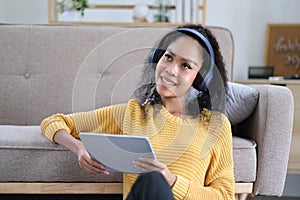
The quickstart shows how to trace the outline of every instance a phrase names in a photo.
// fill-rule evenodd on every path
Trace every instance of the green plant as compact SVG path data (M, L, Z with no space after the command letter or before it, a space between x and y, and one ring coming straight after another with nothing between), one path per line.
M76 10L81 12L81 16L84 16L84 10L87 8L89 8L88 0L59 0L57 3L57 7L59 12L62 13L67 10Z
M158 0L157 3L158 4L157 7L157 14L154 15L154 20L157 22L169 22L168 11L169 11L168 4L165 0Z

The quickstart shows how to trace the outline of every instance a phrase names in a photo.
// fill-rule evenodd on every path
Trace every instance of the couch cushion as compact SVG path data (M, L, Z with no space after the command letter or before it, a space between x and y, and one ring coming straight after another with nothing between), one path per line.
M226 115L233 126L241 122L251 115L255 108L257 104L258 100L259 92L255 89L246 85L236 83L228 82L228 91L226 97Z
M234 166L234 170L235 182L254 182L256 179L257 162L256 155L256 144L254 141L234 136L233 137L233 152Z
M69 113L94 109L103 106L127 101L134 90L142 67L152 47L165 34L175 27L136 27L84 26L36 25L0 25L0 51L0 124L13 125L39 125L42 120L54 113ZM231 33L228 29L217 27L208 27L217 38L229 76L231 77L233 58L233 41Z
M122 182L122 173L111 173L111 175L91 175L83 171L78 164L77 157L71 153L71 152L60 146L52 143L42 135L39 126L0 126L0 153L2 162L0 164L1 173L0 182L22 181L29 182L39 181L43 182L118 182Z
M0 182L20 181L31 182L37 181L46 182L79 182L122 182L122 173L113 173L109 176L103 175L91 175L84 172L78 165L77 157L61 146L52 143L42 135L39 126L2 126L0 128L0 151L1 159L6 161L0 163L1 174L0 178ZM233 150L235 173L235 177L236 181L254 182L256 174L256 160L255 143L249 140L236 137L233 137Z

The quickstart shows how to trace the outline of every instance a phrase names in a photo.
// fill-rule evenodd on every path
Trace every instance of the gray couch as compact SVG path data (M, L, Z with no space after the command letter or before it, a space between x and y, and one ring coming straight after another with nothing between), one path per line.
M39 125L44 118L55 113L68 113L89 110L112 104L125 102L131 97L142 66L151 48L163 34L171 29L167 27L146 27L142 28L98 26L36 25L9 25L1 24L0 29L0 152L2 162L0 164L0 193L122 193L122 174L114 173L109 176L103 175L88 175L79 168L76 156L65 149L47 140L41 133ZM293 120L293 98L291 93L287 88L278 86L255 85L260 97L252 114L233 128L234 135L233 140L234 167L236 186L236 193L252 193L256 195L269 195L280 196L283 190L287 167ZM233 37L228 29L220 27L209 27L219 42L230 80L232 80L232 71L234 50Z

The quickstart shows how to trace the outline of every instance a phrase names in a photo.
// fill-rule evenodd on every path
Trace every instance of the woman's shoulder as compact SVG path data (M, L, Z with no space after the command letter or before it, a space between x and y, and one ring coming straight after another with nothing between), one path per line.
M143 106L137 99L130 99L127 104L127 110L129 111L138 112L136 111L140 112L144 112L144 111L147 106Z
M203 109L203 111L201 113L202 116L206 116L206 119L207 117L210 121L212 119L217 121L226 123L230 123L226 115L223 113L219 111L216 111L207 109Z
M231 141L232 135L231 123L230 122L226 115L218 111L212 111L212 120L211 125L218 129L220 133L220 141Z
M137 108L142 107L139 101L135 99L131 99L126 103L122 103L109 105L107 106L101 107L98 109L110 109L121 108L125 109L129 107L135 107Z
M113 112L119 111L130 112L137 112L137 111L141 112L145 112L145 110L149 109L149 105L148 104L144 106L136 99L131 99L126 103L114 104L104 107L99 108L98 110L106 112L107 111L111 110Z
M230 123L228 118L224 113L217 111L212 111L212 115L216 118L222 122Z
M130 99L128 102L128 105L132 107L140 107L141 109L142 105L141 104L137 99L133 98L134 99Z
M200 116L202 120L203 121L209 124L210 127L214 127L220 129L226 129L231 128L231 125L229 120L226 115L221 112L217 111L210 110L208 109L203 109Z

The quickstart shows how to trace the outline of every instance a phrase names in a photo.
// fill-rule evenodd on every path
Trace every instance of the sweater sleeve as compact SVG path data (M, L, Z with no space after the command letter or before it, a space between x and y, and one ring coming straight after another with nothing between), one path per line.
M75 138L79 138L79 132L92 132L97 133L101 132L115 134L122 134L122 123L124 115L126 108L126 104L119 104L121 105L110 106L87 112L81 112L67 115L61 114L55 114L43 120L40 127L43 134L54 143L54 137L57 131L61 130L65 130Z
M209 167L206 174L205 181L204 185L196 181L189 180L181 176L177 176L177 180L172 189L175 199L183 199L187 200L192 199L219 199L225 200L234 199L234 178L233 169L232 146L232 140L230 124L226 117L224 125L221 131L222 132L219 141L216 145L212 150L211 155L211 159Z

